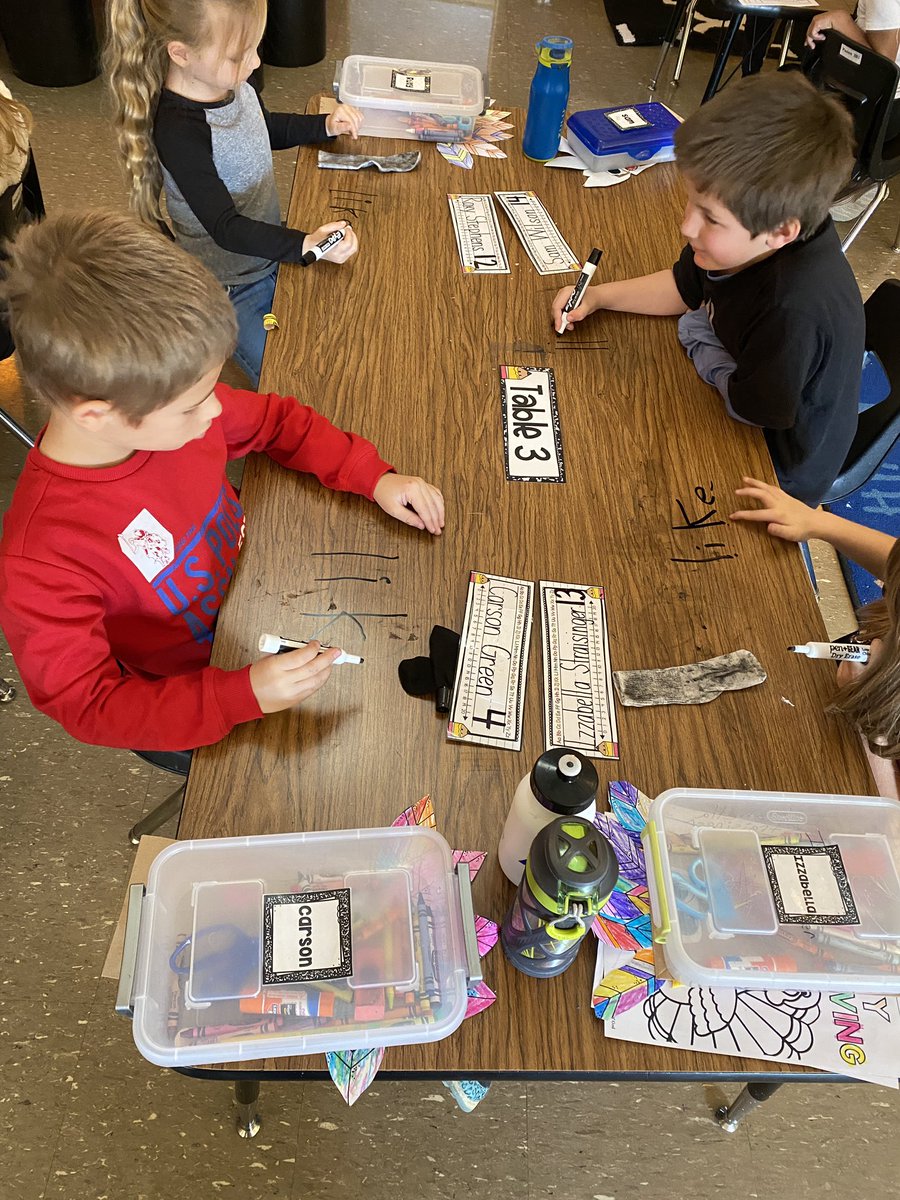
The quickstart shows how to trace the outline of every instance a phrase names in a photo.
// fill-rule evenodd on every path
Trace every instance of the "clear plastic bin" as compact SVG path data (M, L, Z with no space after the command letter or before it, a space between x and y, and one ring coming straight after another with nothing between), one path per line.
M365 136L448 142L462 141L473 134L476 117L485 109L482 75L477 68L465 65L352 55L337 64L335 89L340 101L363 109L364 118L360 133Z
M438 1041L458 1027L466 1012L468 979L480 977L467 872L460 883L447 842L434 831L417 826L182 842L169 847L153 862L146 889L133 888L118 1009L132 1014L134 1039L143 1056L161 1066L186 1066L375 1046ZM129 979L129 944L135 948Z
M774 986L822 991L837 987L872 993L900 993L900 804L874 797L672 789L655 799L642 836L647 859L654 936L675 979L685 984L756 988Z

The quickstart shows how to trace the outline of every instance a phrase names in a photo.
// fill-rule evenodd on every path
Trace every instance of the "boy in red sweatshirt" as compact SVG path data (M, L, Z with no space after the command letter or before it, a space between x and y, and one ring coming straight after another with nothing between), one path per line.
M317 643L228 672L208 665L216 617L233 573L245 530L244 510L224 471L226 461L260 450L287 468L312 473L327 487L367 496L400 521L438 535L444 524L441 492L420 478L395 474L369 441L338 428L293 398L234 390L216 381L235 344L237 324L227 294L203 265L160 234L121 214L61 213L23 231L12 246L3 287L23 380L50 407L50 417L26 463L4 521L0 552L0 621L32 702L82 742L141 750L182 750L216 742L238 724L294 706L325 685L339 649L322 650Z

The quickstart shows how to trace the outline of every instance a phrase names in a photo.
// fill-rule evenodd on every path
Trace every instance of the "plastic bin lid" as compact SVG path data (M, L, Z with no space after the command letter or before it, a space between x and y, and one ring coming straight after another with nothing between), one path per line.
M411 826L178 842L163 852L152 865L143 902L133 997L133 1036L142 1055L161 1066L185 1066L441 1040L461 1024L467 1005L466 955L452 854L446 840L430 829Z
M343 60L339 82L340 101L360 107L476 116L484 110L483 76L477 68L462 64L436 63L400 58L393 59L351 54Z
M578 111L569 116L567 124L568 131L573 133L592 155L602 156L625 152L641 151L643 157L649 157L664 146L673 145L675 131L682 121L660 102L649 102L630 106Z
M647 857L654 935L676 980L686 984L756 988L775 985L821 991L836 986L864 992L900 993L900 804L879 798L805 794L673 789L655 799L642 836Z

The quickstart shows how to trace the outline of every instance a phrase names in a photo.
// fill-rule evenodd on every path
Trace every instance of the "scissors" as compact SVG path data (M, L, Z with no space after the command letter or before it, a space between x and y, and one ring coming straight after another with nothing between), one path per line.
M700 858L694 860L687 872L676 869L671 872L677 908L685 915L702 922L709 913L709 892ZM703 907L697 906L698 900Z

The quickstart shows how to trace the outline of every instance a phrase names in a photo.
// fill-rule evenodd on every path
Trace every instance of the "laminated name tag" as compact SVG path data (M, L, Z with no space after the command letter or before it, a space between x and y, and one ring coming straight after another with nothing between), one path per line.
M449 194L448 199L458 251L464 271L468 273L487 274L510 274L506 251L491 194Z
M391 77L391 88L404 92L431 93L431 75L424 71L413 69L409 69L401 71L392 70Z
M325 891L265 895L264 900L263 943L263 984L291 983L347 977L353 973L351 939L350 906L350 888L339 888Z

